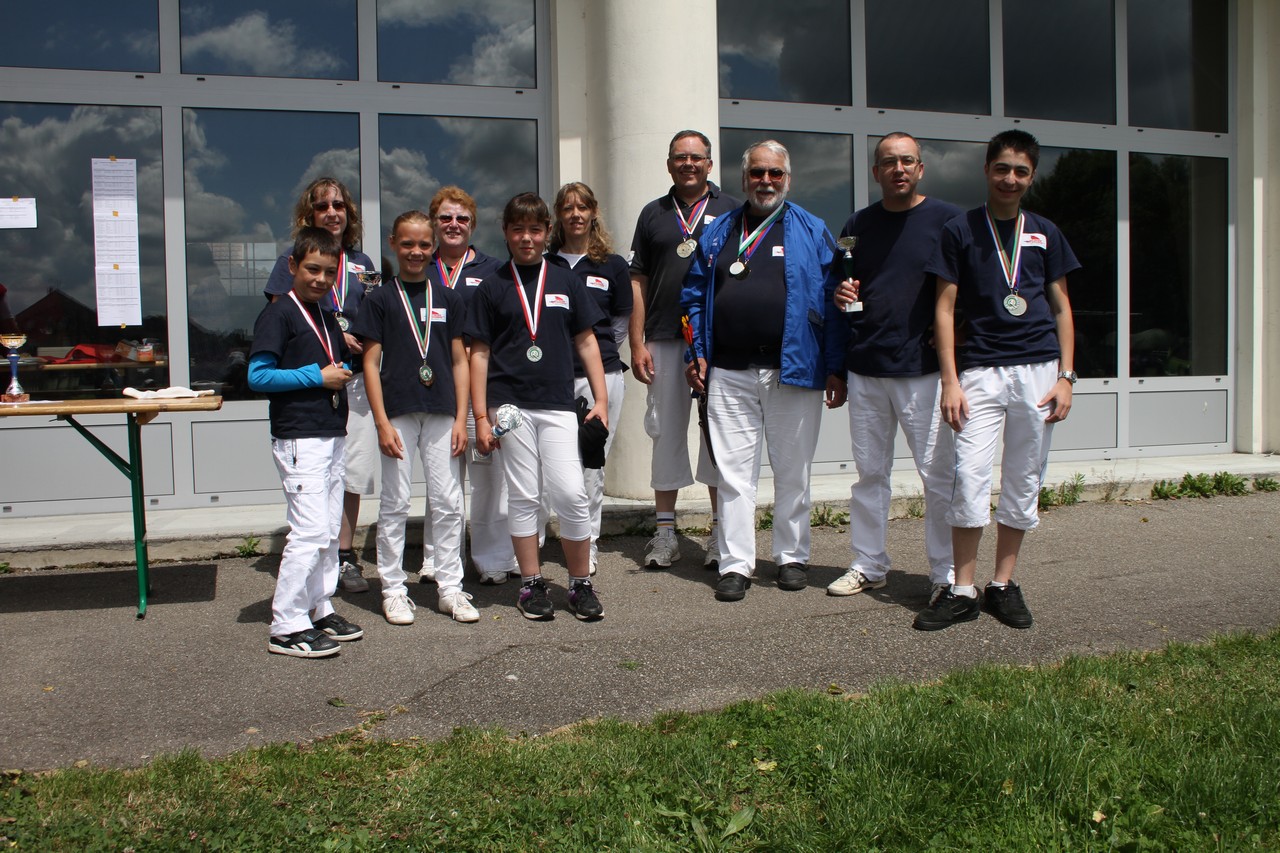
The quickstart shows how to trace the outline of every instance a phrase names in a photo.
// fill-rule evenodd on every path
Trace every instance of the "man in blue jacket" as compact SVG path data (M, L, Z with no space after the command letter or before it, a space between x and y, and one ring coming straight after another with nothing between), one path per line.
M824 298L824 283L833 259L834 241L823 222L787 200L792 171L787 148L769 139L749 146L742 158L742 185L748 201L739 209L720 217L703 231L681 298L693 332L693 359L687 372L691 387L707 394L711 449L719 469L719 544L721 557L716 597L720 601L743 600L755 569L755 509L763 436L774 475L773 557L778 567L778 587L787 591L804 589L810 548L810 470L817 443L824 391L829 409L842 405L846 396L838 312L832 300Z

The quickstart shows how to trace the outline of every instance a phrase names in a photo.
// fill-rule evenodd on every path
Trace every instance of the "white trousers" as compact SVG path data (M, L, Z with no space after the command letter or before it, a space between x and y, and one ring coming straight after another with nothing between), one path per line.
M773 559L779 564L808 562L810 551L810 472L819 434L823 391L780 385L778 369L710 370L708 402L712 449L719 467L719 524L720 574L735 572L749 576L754 573L756 556L755 515L762 446L767 441L769 460L773 471L775 500L772 531Z
M459 458L450 454L453 417L442 414L411 413L389 419L405 447L405 458L399 459L382 455L382 481L377 534L377 559L384 597L407 593L404 567L405 529L410 508L413 459L415 454L421 459L426 481L426 506L432 532L433 558L440 592L461 590L463 577L462 549L463 533L463 499Z
M496 573L518 571L508 526L507 513L508 497L500 450L483 461L472 460L471 455L476 445L474 418L469 414L467 423L469 448L460 460L459 483L466 477L470 480L470 499L464 498L464 516L469 509L471 557L477 571L481 573ZM424 515L423 538L424 566L435 567L431 512Z
M854 557L850 566L871 580L880 580L889 572L891 561L886 549L887 527L892 495L891 482L896 431L901 426L923 484L925 507L925 542L932 583L951 583L954 579L951 534L945 515L950 505L953 470L953 432L941 421L939 404L940 388L938 373L917 377L872 377L848 373L848 409L852 450L858 478L851 488L850 507L850 543Z
M283 636L313 628L313 619L321 619L334 611L330 599L336 588L338 576L338 542L343 502L343 464L345 437L272 439L272 452L286 498L287 520L290 528L282 554L272 604L271 635Z
M366 393L363 373L358 373L346 386L349 411L347 425L347 439L344 454L344 490L349 493L365 496L373 494L375 490L375 471L378 467L380 454L376 427Z
M651 476L651 487L656 491L672 491L692 485L694 480L689 461L688 434L692 401L689 386L684 374L686 345L681 339L647 343L654 365L654 380L647 388L645 431L653 441ZM719 474L708 458L704 439L698 441L697 481L713 487L717 485Z
M1037 406L1057 381L1058 361L1044 363L968 369L961 373L960 382L969 406L969 418L955 436L955 468L954 493L947 519L951 527L982 528L990 522L990 500L996 444L1002 429L1004 446L1001 463L1001 487L996 513L996 522L1015 529L1030 530L1038 525L1038 500L1052 435L1052 425L1045 422L1050 408Z
M584 542L590 538L590 518L579 449L577 415L573 412L525 409L523 424L501 437L502 449L500 454L508 488L508 521L511 537L537 535L544 519L541 513L542 489L546 489L549 506L559 518L561 539Z

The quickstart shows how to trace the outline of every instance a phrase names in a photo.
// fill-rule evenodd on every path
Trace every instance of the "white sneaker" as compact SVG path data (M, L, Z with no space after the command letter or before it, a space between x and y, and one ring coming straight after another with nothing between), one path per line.
M721 556L719 551L718 530L717 526L713 525L710 529L706 543L704 563L704 569L711 571L718 571Z
M496 572L481 572L480 583L486 585L497 585L506 584L508 577L508 572L504 571Z
M466 623L473 623L479 621L480 616L476 609L470 602L472 596L460 590L449 592L441 592L439 598L439 605L442 612L451 616L456 621Z
M596 558L592 557L589 563L589 576L596 576L598 569L598 562Z
M414 612L416 605L405 593L391 595L384 599L383 608L385 617L389 623L397 625L412 625L415 619Z
M849 596L869 590L882 588L886 586L887 580L883 578L876 580L870 580L858 570L853 568L827 586L827 594L834 596Z
M424 563L419 572L419 582L424 584L436 582L436 571L434 563Z
M673 530L665 528L660 530L648 543L645 556L645 566L651 570L667 568L680 559L677 539Z

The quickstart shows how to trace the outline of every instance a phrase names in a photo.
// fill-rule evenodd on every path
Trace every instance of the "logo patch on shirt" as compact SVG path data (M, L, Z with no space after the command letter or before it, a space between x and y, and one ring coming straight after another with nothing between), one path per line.
M562 294L545 294L545 307L554 307L567 309L571 308L568 295Z
M465 281L466 286L471 287L475 287L479 285L482 280L481 278L467 277Z
M703 224L708 225L712 223L717 217L712 214L704 214Z
M784 257L784 246L779 245L772 247L772 257Z
M447 308L441 308L433 307L431 310L431 322L438 323L447 322Z
M1047 248L1047 239L1043 233L1023 233L1021 240L1021 246L1045 249Z
M586 279L586 286L594 289L607 290L609 289L609 282L606 278L592 275L588 275Z
M361 264L356 262L348 261L347 267L349 271L354 272L363 272L367 269Z

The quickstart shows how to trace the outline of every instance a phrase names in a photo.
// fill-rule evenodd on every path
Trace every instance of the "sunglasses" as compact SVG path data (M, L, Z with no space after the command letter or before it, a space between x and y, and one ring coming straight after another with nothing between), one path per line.
M773 168L755 167L748 170L749 176L753 179L763 179L766 175L773 180L780 180L787 174L783 169L775 167Z
M331 208L335 211L340 212L346 210L347 204L341 199L330 201L321 201L313 202L311 206L314 212L318 213L322 213Z
M442 214L437 216L437 220L442 224L449 224L455 222L462 226L466 226L470 224L472 220L471 215L456 215Z

